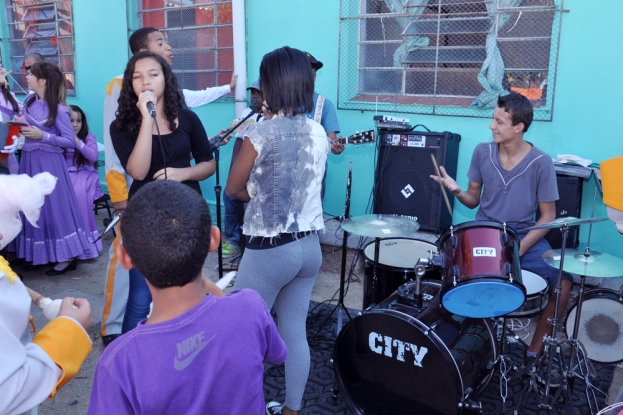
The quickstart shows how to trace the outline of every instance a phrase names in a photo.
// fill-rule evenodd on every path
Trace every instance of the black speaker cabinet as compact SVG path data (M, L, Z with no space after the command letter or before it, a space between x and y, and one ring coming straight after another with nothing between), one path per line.
M577 177L557 174L557 182L559 195L559 199L556 203L556 218L571 216L580 218L581 210L582 187L583 179ZM553 249L562 249L562 235L560 229L552 229L547 234L545 238L550 244ZM579 231L580 227L572 227L569 230L566 248L577 248L579 244ZM539 215L537 209L537 221Z
M439 166L444 166L449 176L456 177L459 146L461 135L446 132L394 131L380 129L378 133L379 145L378 159L375 174L374 203L374 213L394 214L412 217L418 221L422 230L440 232L449 228L452 223L452 219L446 207L439 185L430 178L430 174L436 174L431 157L431 153ZM454 197L448 193L451 206L453 206Z

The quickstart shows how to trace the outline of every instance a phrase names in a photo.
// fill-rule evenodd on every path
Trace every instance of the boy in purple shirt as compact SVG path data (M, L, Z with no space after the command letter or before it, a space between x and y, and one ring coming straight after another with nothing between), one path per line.
M88 414L172 414L263 414L265 410L263 390L263 360L278 365L286 360L287 349L263 300L253 290L240 290L221 297L206 293L202 284L202 267L208 252L217 248L220 240L220 231L212 225L208 206L199 194L188 187L172 181L155 181L145 186L134 195L124 212L121 227L124 238L117 251L120 264L127 269L136 267L146 279L153 298L153 309L149 318L111 344L102 355L96 370Z

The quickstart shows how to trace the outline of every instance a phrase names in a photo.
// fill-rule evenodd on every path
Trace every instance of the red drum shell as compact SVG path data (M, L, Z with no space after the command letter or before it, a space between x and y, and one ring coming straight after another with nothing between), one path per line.
M519 238L513 229L494 222L475 221L461 224L446 232L439 239L438 246L443 263L441 296L443 306L454 314L474 318L487 318L505 315L519 308L525 302L525 289L523 285L519 259Z

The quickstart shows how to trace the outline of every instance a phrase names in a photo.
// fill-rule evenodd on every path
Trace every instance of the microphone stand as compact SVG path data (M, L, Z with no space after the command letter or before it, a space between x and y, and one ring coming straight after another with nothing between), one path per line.
M338 336L342 328L343 318L342 312L345 312L349 319L352 320L352 318L344 305L344 297L346 274L347 247L348 235L349 235L347 231L343 229L342 257L340 279L340 283L338 303L322 322L311 340L312 342L332 316L335 311L338 310L337 323L337 334ZM349 217L352 174L352 161L349 166L346 195L345 213L341 220L345 219ZM336 391L334 394L334 399L337 399Z
M221 229L222 222L221 215L221 196L222 188L220 184L220 171L219 167L220 151L220 139L219 144L214 150L214 157L216 164L216 177L215 175L216 182L214 188L216 200L217 228ZM223 267L222 248L222 244L219 240L218 249L218 270L219 280L223 278Z
M224 132L225 133L220 134L209 140L212 150L214 153L214 157L216 164L216 174L215 178L216 182L214 187L216 202L217 228L222 229L221 197L222 191L222 187L220 184L220 170L219 166L220 156L220 147L223 140L228 136L237 128L253 115L256 115L258 105L253 101L250 106L251 112L235 125ZM223 279L223 261L222 244L219 242L218 249L218 271L219 279Z
M344 311L350 320L352 319L348 311L344 305L344 288L346 276L345 277L346 271L347 247L348 233L345 229L343 233L342 256L339 298L337 306L338 311L337 332L338 336L342 326L342 311ZM352 179L352 161L349 165L346 196L345 210L344 219L348 218L350 214L350 203Z

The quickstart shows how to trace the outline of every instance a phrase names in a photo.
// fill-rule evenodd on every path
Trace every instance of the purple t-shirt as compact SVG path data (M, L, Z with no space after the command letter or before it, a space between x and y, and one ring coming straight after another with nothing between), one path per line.
M287 349L262 298L254 291L246 289L234 292L224 297L207 295L205 300L185 314L162 323L146 325L142 322L133 330L120 337L107 348L99 360L95 375L88 413L93 414L265 414L265 403L263 389L263 361L275 364L283 363L287 355Z
M555 201L559 199L555 170L551 158L533 145L529 153L510 171L502 168L499 158L497 143L481 143L475 147L467 177L473 182L483 184L483 190L480 201L480 206L476 215L476 220L491 221L508 224L513 227L533 225L538 203Z

